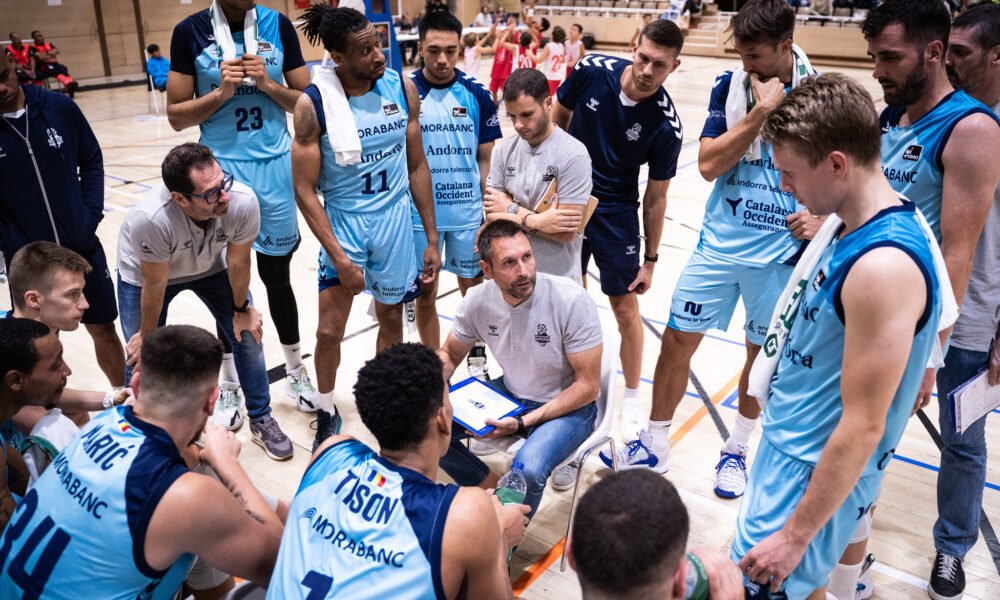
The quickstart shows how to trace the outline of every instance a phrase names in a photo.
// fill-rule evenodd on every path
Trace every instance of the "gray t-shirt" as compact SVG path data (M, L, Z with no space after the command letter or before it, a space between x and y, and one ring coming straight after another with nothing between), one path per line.
M950 343L959 348L971 351L986 352L1000 322L1000 185L994 193L994 201L977 244L973 267L966 294L961 307L960 315L954 327ZM994 112L1000 115L1000 104L993 107Z
M554 127L553 133L534 149L518 135L507 139L494 148L487 185L506 192L521 206L534 210L552 179L556 177L559 204L586 205L593 187L590 156L582 143L558 127ZM530 236L539 272L569 277L582 285L581 266L582 237L578 235L569 243L557 242L532 232Z
M170 197L170 192L163 186L154 189L128 213L120 230L118 245L117 265L122 281L141 287L143 281L141 262L170 263L168 284L183 283L214 274L225 268L224 252L228 244L245 244L256 238L260 225L260 215L257 197L249 187L239 182L234 182L228 211L224 216L211 219L204 228L194 223Z
M470 289L458 306L451 334L459 342L470 343L483 340L504 371L504 385L518 398L540 402L548 402L574 382L575 374L566 356L593 348L602 342L602 332L594 303L585 289L568 279L538 272L533 295L514 308L505 300L495 282L491 280Z

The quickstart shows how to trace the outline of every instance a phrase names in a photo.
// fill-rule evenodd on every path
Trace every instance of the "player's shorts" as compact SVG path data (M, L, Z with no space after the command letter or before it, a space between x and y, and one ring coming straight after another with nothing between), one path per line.
M294 251L299 241L297 210L291 172L291 153L287 152L273 158L261 160L233 160L216 158L222 169L233 174L236 181L243 183L251 188L257 196L260 208L260 229L252 247L255 251L272 256L284 256Z
M350 260L363 269L367 288L378 302L389 305L407 301L419 295L418 281L420 266L415 259L412 221L409 196L404 196L399 200L379 210L368 212L350 212L333 209L327 211L334 234ZM319 291L340 284L339 275L325 249L321 249L319 257Z
M509 77L509 73L501 77L491 75L491 78L489 86L489 90L491 93L495 94L501 89L505 87L506 82Z
M710 329L727 330L738 299L742 296L746 314L745 332L747 340L756 345L762 345L776 304L790 277L793 267L777 263L756 267L721 261L695 250L682 272L676 285L672 300L668 326L678 331L691 332L702 332Z
M731 558L738 563L756 544L781 529L802 498L813 471L813 465L795 459L778 450L763 436L753 463L746 489L740 506L735 535L732 543ZM859 521L870 508L878 493L883 473L877 473L860 479L841 506L820 530L808 545L799 564L787 578L782 589L788 599L805 598L815 589L826 585L828 578L850 541ZM755 597L759 585L744 578L749 597Z
M474 252L476 236L479 227L470 229L450 231L439 231L439 250L442 260L442 270L446 270L461 278L472 279L483 275L479 265L480 257L479 253ZM427 245L427 241L424 230L413 229L415 256L418 265L423 265L423 255Z
M608 213L594 213L587 225L581 251L582 273L586 273L592 255L600 274L601 291L608 296L622 296L630 293L628 289L639 272L641 251L638 211L629 209Z
M90 307L83 313L82 324L103 324L114 323L118 317L116 294L113 281L107 263L106 255L99 241L90 255L80 253L91 264L92 270L85 277L85 286L83 292Z

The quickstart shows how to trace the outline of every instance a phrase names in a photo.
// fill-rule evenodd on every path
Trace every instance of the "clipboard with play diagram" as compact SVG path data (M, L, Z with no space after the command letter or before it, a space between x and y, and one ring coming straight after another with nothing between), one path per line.
M494 427L486 424L486 419L497 420L518 415L526 411L525 407L508 397L502 394L474 377L469 378L449 387L450 400L454 410L453 420L478 437L482 437L492 431Z

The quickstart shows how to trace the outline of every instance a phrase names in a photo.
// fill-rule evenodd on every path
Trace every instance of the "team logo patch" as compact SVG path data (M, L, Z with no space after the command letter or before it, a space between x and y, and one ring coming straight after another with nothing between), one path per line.
M629 141L633 142L638 141L642 128L639 123L635 123L633 126L626 131L626 136Z
M821 285L822 285L826 278L825 272L821 269L817 274L812 283L812 288L813 286L814 291L818 291Z
M49 127L51 128L47 128L47 139L50 146L57 149L61 147L64 141L60 134L53 128Z
M216 228L215 237L215 242L222 242L228 239L228 235L222 227Z
M551 165L546 168L545 173L542 178L543 182L549 182L556 178L556 172L554 167Z
M455 106L452 110L452 117L467 117L467 108L462 106Z
M910 161L918 161L922 153L923 147L920 145L909 145L903 152L902 159Z
M390 116L398 114L400 111L398 104L394 103L383 105L383 111L386 116Z
M544 347L546 345L552 340L547 332L547 325L539 323L536 327L536 331L535 340L539 345Z
M144 253L152 253L152 249L150 244L146 241L142 241L140 244L141 250Z

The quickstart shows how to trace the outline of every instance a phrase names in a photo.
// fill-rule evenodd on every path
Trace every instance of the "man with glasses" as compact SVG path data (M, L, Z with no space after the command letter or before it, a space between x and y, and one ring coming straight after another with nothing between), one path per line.
M273 460L285 460L293 455L292 444L271 415L269 386L261 342L262 317L250 302L249 290L251 247L261 225L257 198L248 186L234 182L233 175L222 170L208 147L195 143L185 143L171 150L162 163L163 188L155 189L129 212L121 228L118 244L118 295L123 333L127 343L129 373L141 363L140 351L144 335L165 323L169 303L180 291L191 290L206 305L233 348L236 368L245 393L252 437Z

